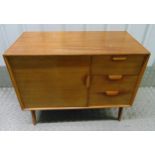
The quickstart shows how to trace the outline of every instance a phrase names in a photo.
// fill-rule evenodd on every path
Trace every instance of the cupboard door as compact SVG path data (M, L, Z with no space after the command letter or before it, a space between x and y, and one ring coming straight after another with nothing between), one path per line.
M85 83L86 76L89 72L90 56L16 56L14 57L8 57L8 61L12 69L15 80L20 93L21 98L26 108L42 108L63 107L82 107L87 105L87 89Z

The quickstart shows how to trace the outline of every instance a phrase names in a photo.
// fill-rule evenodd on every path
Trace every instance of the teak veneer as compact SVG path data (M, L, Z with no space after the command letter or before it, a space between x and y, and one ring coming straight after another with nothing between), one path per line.
M36 123L36 119L35 110L73 109L83 109L106 108L119 108L118 117L120 121L123 109L123 108L132 106L136 93L146 67L150 53L139 43L126 32L24 32L10 48L3 55L14 87L22 109L26 109L31 111L33 123L34 125Z

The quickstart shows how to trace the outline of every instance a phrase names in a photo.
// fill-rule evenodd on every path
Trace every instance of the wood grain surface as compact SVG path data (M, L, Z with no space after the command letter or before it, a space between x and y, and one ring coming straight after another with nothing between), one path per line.
M122 31L118 32L112 31L114 32L24 32L20 37L5 53L5 55L86 55L115 54L146 54L148 53L146 49L126 32Z

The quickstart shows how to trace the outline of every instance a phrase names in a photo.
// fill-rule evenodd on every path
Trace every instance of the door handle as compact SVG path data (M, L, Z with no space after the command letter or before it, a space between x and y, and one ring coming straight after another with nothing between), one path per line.
M87 88L91 87L90 86L90 76L88 74L86 77L85 83Z

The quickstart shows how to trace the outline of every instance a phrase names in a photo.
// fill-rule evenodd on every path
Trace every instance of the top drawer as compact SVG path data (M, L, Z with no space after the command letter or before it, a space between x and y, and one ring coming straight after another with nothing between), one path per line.
M137 75L140 71L141 68L144 61L144 56L142 55L123 55L123 56L116 55L114 56L93 56L92 63L92 74L96 75L103 74L118 74L133 75Z

